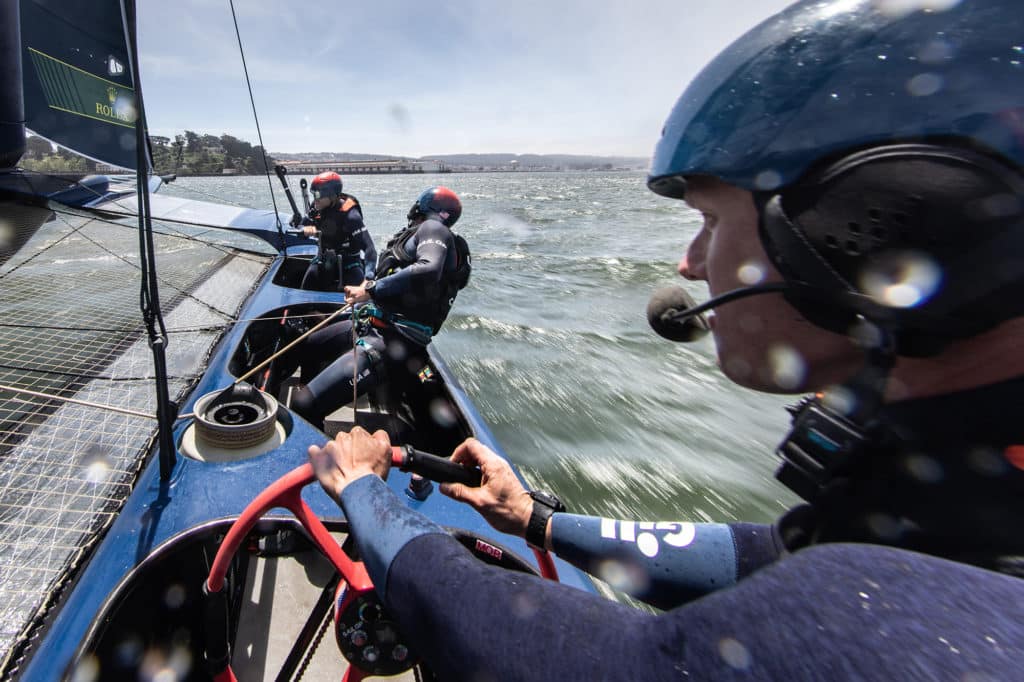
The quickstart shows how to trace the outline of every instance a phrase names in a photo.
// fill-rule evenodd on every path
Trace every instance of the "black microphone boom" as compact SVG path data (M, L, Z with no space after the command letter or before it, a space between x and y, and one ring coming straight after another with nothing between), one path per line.
M666 287L655 291L648 303L647 316L649 324L659 335L672 341L691 342L702 338L709 330L709 325L701 313L738 299L760 294L780 292L792 289L794 285L784 282L774 282L736 289L712 298L698 306L686 291L678 287Z

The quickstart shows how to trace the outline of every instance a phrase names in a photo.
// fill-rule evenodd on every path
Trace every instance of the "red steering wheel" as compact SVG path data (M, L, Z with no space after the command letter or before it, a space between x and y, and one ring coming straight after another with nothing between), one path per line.
M341 548L317 516L301 498L302 488L316 480L311 464L306 463L291 471L270 485L249 504L230 528L214 559L204 589L207 599L207 656L217 682L232 682L236 679L230 665L226 595L223 589L227 572L241 544L262 516L272 508L283 507L291 511L311 537L316 547L325 555L342 577L335 598L335 629L339 647L350 664L342 682L357 682L371 675L396 675L413 667L418 661L401 639L394 624L386 615L363 563L352 560ZM558 577L550 554L535 551L542 576L557 581ZM476 555L493 557L500 549L478 539ZM514 570L528 570L524 564Z
M336 602L336 616L355 607L357 618L373 615L378 617L364 631L360 630L355 642L363 646L342 648L350 664L343 681L356 682L372 674L392 675L409 669L417 662L397 640L393 628L383 633L388 642L388 653L394 654L397 648L398 656L383 656L373 641L374 632L380 633L383 625L379 617L382 613L374 588L363 563L354 561L346 555L319 519L301 498L301 490L316 479L311 465L307 463L291 471L265 489L249 504L229 530L216 555L204 587L209 600L224 599L223 590L226 573L242 542L262 516L272 508L283 507L292 512L311 537L315 545L329 560L342 577ZM214 638L223 634L223 642L208 640L207 647L215 652L209 658L217 661L221 670L215 674L215 681L235 680L227 653L227 629L225 623L212 628ZM226 612L226 607L209 609L218 613ZM355 660L349 655L356 649Z

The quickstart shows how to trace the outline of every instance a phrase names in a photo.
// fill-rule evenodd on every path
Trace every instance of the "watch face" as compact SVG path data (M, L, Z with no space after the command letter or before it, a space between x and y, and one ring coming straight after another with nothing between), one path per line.
M550 493L543 491L536 490L530 492L530 496L536 501L556 511L564 511L565 507L557 497Z

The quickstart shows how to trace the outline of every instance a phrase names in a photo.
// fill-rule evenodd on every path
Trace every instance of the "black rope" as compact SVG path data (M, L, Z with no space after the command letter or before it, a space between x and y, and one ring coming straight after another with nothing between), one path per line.
M263 140L250 79L248 72L244 51L233 0L228 0L231 10L247 85L252 109L256 125L258 138L260 143L261 152L264 162L265 170L274 210L276 224L281 241L282 250L286 250L286 242L277 207L273 189L273 185L270 175L270 166L266 154L266 147Z
M150 155L148 153L148 134L142 90L139 74L139 61L136 28L136 8L134 2L127 2L124 6L126 11L133 83L135 87L136 107L137 198L139 209L139 234L142 281L140 287L140 306L147 330L150 345L153 352L158 424L161 481L167 482L170 478L177 456L171 431L175 417L176 408L170 400L169 396L166 361L167 334L160 309L157 278L155 271L155 250L150 212L148 177Z

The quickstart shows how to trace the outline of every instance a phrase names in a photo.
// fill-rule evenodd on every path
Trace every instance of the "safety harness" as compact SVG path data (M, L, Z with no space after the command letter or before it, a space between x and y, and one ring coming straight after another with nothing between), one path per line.
M329 271L358 267L362 265L359 255L359 251L353 251L351 246L352 234L342 240L344 235L343 228L347 221L350 213L353 209L361 209L358 199L350 195L340 194L341 204L336 207L332 206L320 212L314 220L322 235L318 252L313 261L314 265L320 265ZM330 231L323 229L329 225L336 228ZM341 260L341 269L337 268L339 256Z
M392 329L411 341L421 346L427 346L434 334L434 330L428 325L411 320L401 315L384 311L372 303L367 303L359 308L356 313L358 332L363 335L370 327L381 330Z
M414 322L396 314L388 314L393 318L401 320L407 331L415 327L430 329L431 336L439 331L449 312L459 291L467 286L471 273L472 263L470 250L467 241L448 227L456 255L456 265L454 270L442 273L439 289L434 299L430 325ZM415 254L408 253L407 245L423 223L418 223L405 228L392 237L379 257L376 271L378 280L415 263ZM415 340L410 334L403 330L403 335ZM393 323L397 328L399 323Z

